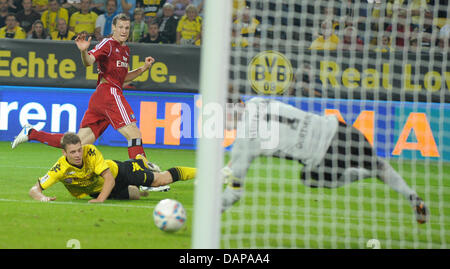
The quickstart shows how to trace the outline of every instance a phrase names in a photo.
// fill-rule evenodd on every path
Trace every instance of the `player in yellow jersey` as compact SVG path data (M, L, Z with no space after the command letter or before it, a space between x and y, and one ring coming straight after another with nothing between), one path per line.
M149 168L145 159L142 155L138 155L135 159L131 159L123 162L119 161L105 160L99 150L93 145L86 145L82 146L79 136L73 133L66 133L62 138L61 143L63 155L47 173L45 176L41 177L35 185L30 190L29 194L33 199L46 202L55 200L55 197L47 197L42 192L58 182L62 182L69 192L76 198L82 198L89 195L93 198L88 202L103 202L107 199L116 199L123 200L127 199L134 200L139 199L142 194L137 187L141 186L152 187L163 186L181 180L188 180L194 178L196 174L196 169L188 167L175 167L163 172L152 172Z

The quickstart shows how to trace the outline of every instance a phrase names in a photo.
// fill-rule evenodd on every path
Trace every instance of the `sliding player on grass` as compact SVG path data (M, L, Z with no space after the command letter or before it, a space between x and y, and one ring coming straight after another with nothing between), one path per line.
M417 222L424 223L428 220L429 216L428 210L423 201L417 194L392 167L389 162L377 156L371 145L361 132L354 128L338 121L334 115L322 116L303 111L287 104L278 101L260 98L253 98L241 106L241 111L237 110L237 121L233 120L245 128L245 136L236 139L231 152L231 159L228 165L222 170L225 181L229 183L223 194L222 210L226 210L239 200L243 194L243 188L244 179L253 160L259 156L272 156L294 160L304 165L301 172L300 178L303 184L310 187L336 188L355 181L368 178L377 178L402 195L409 201L414 210ZM261 135L255 135L261 126L271 126L273 124L279 128L273 128L271 136L276 138L277 144L268 143L269 136L263 139ZM232 116L228 115L227 119L235 119L236 114Z
M107 199L126 199L135 200L146 194L139 191L139 186L154 187L167 185L180 180L188 180L194 178L196 174L196 169L187 167L175 167L163 172L154 172L149 169L146 158L142 155L137 155L135 159L131 159L123 162L119 161L105 160L99 150L93 145L82 145L80 137L73 133L65 133L62 138L61 143L63 155L48 172L45 176L41 177L35 185L30 189L29 194L33 199L46 202L55 200L55 197L47 197L41 192L58 182L62 182L69 192L76 198L82 198L89 195L94 198L88 202L95 203L103 202Z
M121 13L114 17L112 23L112 36L104 39L95 46L92 50L88 51L91 40L90 36L86 41L86 34L80 33L75 40L76 45L80 52L82 61L85 66L90 66L97 62L99 72L96 91L92 95L89 102L88 108L84 114L78 133L83 144L93 144L106 129L110 125L127 139L128 143L128 153L130 159L134 159L138 154L146 157L142 143L142 135L136 124L136 118L132 109L123 94L123 87L124 83L130 82L150 68L154 61L153 57L146 57L143 66L128 72L129 63L131 56L129 48L125 43L128 38L130 30L130 18L125 14ZM60 148L60 143L63 133L49 133L35 130L32 126L27 124L22 130L12 143L12 149L16 148L20 144L31 140L38 141L47 145ZM158 171L159 169L156 165L149 163L153 170Z

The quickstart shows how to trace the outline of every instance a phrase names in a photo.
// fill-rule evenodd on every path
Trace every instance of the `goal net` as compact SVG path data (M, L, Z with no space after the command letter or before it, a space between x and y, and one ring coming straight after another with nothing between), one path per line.
M220 228L220 248L447 248L450 240L450 119L450 96L449 33L445 19L450 7L439 5L440 1L371 1L287 0L283 1L261 0L234 1L230 55L230 89L227 98L247 100L254 96L278 100L300 109L320 115L333 114L341 121L361 131L373 147L377 155L387 160L409 186L423 199L430 213L426 224L418 224L413 208L408 200L390 186L375 178L364 179L336 188L313 188L303 185L299 175L304 166L296 160L266 156L257 157L252 163L244 180L242 199L222 214ZM233 137L232 132L225 137L225 162L230 159Z

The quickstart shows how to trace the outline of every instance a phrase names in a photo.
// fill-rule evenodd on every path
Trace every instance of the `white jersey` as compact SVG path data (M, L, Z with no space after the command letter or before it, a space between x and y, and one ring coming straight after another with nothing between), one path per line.
M337 130L338 125L338 121L335 115L325 116L321 116L311 113L303 111L292 106L278 101L256 97L246 102L244 117L238 125L238 135L232 149L230 167L235 177L244 178L251 163L255 157L263 155L266 156L273 156L301 161L306 166L313 167L319 164L322 160ZM242 133L241 137L239 137L239 127L247 129Z

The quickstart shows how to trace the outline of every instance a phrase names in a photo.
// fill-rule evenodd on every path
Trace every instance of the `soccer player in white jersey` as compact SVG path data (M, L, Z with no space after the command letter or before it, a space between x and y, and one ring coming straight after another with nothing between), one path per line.
M244 179L253 160L259 156L271 156L288 159L295 160L304 165L301 172L300 178L303 184L310 187L336 188L355 181L368 178L377 178L402 195L408 200L413 208L418 223L426 223L429 217L429 212L423 201L417 194L392 167L389 162L377 156L371 145L362 133L355 128L338 121L335 115L322 116L304 111L287 104L274 100L256 97L249 100L243 105L245 109L234 111L233 116L227 115L227 121L231 119L237 123L237 131L238 135L231 151L231 158L227 166L222 171L225 181L228 185L223 194L222 201L222 211L227 209L242 198ZM245 131L240 132L239 127Z

